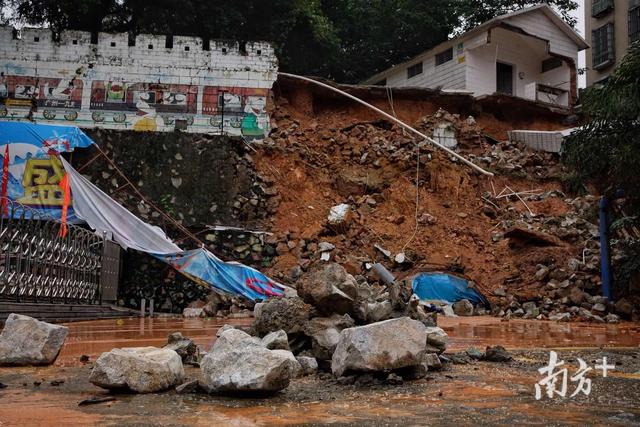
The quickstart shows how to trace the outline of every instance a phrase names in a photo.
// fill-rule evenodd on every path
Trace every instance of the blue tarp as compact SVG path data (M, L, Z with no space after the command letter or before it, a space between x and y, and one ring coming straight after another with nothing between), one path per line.
M56 219L60 218L63 201L63 194L58 184L64 175L64 170L58 158L59 153L70 152L77 148L85 148L94 143L86 134L76 127L38 124L23 122L0 122L0 165L3 164L5 154L8 146L9 168L7 187L7 198L44 213ZM77 219L71 205L68 211L67 220L76 223ZM16 211L13 215L21 215L22 211Z
M422 300L443 300L452 303L465 299L475 304L488 304L487 299L474 289L468 287L468 281L464 279L450 274L438 272L429 272L417 275L413 280L412 284L413 292Z
M284 289L280 285L253 268L234 262L224 262L205 249L198 249L169 255L153 255L171 265L181 273L198 283L204 283L223 293L233 295L241 295L253 301L260 300L265 300L273 296L284 296Z

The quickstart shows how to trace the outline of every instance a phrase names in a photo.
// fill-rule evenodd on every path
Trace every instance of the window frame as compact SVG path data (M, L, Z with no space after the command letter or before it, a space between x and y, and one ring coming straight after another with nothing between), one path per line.
M640 1L631 1L629 5L628 16L628 43L630 44L636 41L640 40ZM632 32L632 25L634 25L634 16L635 18L635 32Z
M597 70L598 69L605 68L615 63L615 31L613 22L609 22L593 30L592 31L592 68ZM605 36L604 43L596 39L602 35L598 35L603 32Z
M408 67L407 68L407 79L410 79L418 75L422 74L424 70L423 61L414 64Z
M450 47L440 52L435 55L435 65L436 67L444 64L452 60L453 60L453 46Z

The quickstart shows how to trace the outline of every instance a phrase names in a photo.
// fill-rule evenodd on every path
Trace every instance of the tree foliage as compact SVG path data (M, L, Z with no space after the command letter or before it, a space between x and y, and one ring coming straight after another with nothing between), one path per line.
M445 40L451 35L501 14L538 3L534 1L478 0L238 0L231 1L214 0L0 0L0 5L7 4L12 7L18 20L31 25L48 25L54 31L69 29L90 31L170 34L175 35L190 35L213 39L266 40L274 43L283 70L296 73L321 76L341 81L355 82L409 58ZM568 18L568 13L577 7L575 0L548 0L550 4Z
M605 194L612 194L618 190L622 190L632 211L628 214L637 216L640 211L640 40L630 46L628 52L612 75L604 84L593 86L585 91L582 97L583 110L588 122L569 137L564 146L563 161L571 167L576 178L583 183L593 183Z

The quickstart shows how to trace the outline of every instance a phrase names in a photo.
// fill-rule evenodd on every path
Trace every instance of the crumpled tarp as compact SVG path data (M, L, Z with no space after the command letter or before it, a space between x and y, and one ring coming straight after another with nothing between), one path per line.
M413 278L412 284L413 292L422 300L442 300L450 303L454 303L463 299L467 299L475 305L480 304L488 305L488 301L476 289L468 287L468 281L464 279L450 274L438 272L429 272L419 274Z
M100 233L106 233L108 238L112 238L125 249L132 249L153 254L170 254L181 252L180 248L172 242L159 227L150 225L138 218L128 210L116 202L104 192L94 185L78 172L65 160L61 158L64 168L68 175L73 198L73 205L77 216L87 222L90 227Z
M99 189L80 174L66 160L60 159L69 177L75 210L78 217L86 221L88 225L99 233L104 233L125 248L129 248L148 253L169 264L181 273L198 283L210 286L219 292L231 295L241 295L253 301L266 299L272 296L284 296L284 287L253 268L234 262L224 262L204 248L184 251L170 240L160 228L146 223L138 218Z

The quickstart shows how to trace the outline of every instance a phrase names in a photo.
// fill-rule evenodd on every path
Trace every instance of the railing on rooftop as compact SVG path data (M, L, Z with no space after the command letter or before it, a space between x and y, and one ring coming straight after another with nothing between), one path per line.
M7 207L8 212L0 215L0 301L63 303L95 303L100 301L100 285L104 239L91 231L68 223L66 236L60 237L60 231L63 226L61 222L40 211L8 199Z

